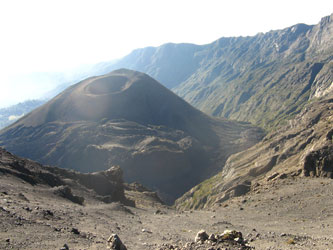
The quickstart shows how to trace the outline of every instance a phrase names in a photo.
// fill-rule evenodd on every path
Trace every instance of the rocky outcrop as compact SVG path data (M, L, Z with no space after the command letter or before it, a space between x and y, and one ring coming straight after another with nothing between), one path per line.
M186 250L205 250L210 249L208 250L229 249L235 249L242 250L253 249L247 242L243 237L241 232L234 230L226 230L221 234L212 234L208 235L205 230L200 230L197 234L193 242L188 242L183 245L178 246L169 244L164 244L157 249L160 250L167 250L171 249Z
M88 188L92 189L98 194L102 196L108 196L110 199L110 201L117 201L125 199L124 191L123 172L119 166L114 166L109 169L104 171L96 172L88 174L84 174L78 173L76 178L78 182Z
M109 249L118 250L127 250L126 246L124 245L117 234L111 234L111 235L108 239L108 244L107 248Z
M114 166L107 170L99 172L86 174L55 167L45 166L33 161L15 156L0 147L0 173L1 173L19 178L32 185L36 185L43 184L52 187L52 192L56 195L81 205L84 203L84 197L75 195L72 190L79 190L80 192L89 190L94 192L96 198L108 203L110 202L119 201L127 205L135 206L134 202L126 198L124 193L125 187L122 176L122 171L119 166Z
M73 195L71 188L67 186L58 186L53 189L53 193L59 196L69 200L75 203L82 205L84 201L84 198L82 197Z
M205 230L200 230L197 234L194 240L195 242L204 243L207 239L208 241L209 236L206 232Z
M142 185L142 184L135 182L130 184L125 183L125 189L127 197L135 197L135 203L136 207L142 207L140 208L151 207L157 207L166 203L160 198L158 193L150 190Z
M333 147L331 146L326 146L322 148L311 152L307 154L304 158L304 163L303 167L304 175L307 176L326 177L333 178Z

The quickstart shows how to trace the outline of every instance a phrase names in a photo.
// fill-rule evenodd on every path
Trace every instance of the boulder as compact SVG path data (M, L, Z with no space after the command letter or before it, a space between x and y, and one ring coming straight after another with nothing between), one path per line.
M82 205L84 201L84 198L82 197L73 195L72 192L71 188L67 186L60 186L53 188L53 193L59 196L69 200L75 203Z
M304 176L322 177L326 177L333 178L333 147L327 146L325 146L321 148L320 149L309 152L304 158L303 165L303 170Z
M205 232L207 231L201 230L197 233L197 234L195 238L195 242L199 242L202 243L206 241L209 237L209 235Z
M117 234L111 234L111 236L109 238L107 242L108 242L108 247L107 247L108 249L121 250L127 250L126 246L124 245Z
M242 242L243 236L242 238L242 233L235 230L225 230L223 234L221 234L221 239L224 240L234 240L238 242Z

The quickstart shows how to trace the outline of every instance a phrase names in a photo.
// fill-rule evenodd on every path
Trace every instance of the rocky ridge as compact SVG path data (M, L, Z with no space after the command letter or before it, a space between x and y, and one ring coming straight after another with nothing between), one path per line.
M299 113L308 100L325 95L332 92L332 68L333 46L332 40L333 24L333 15L324 18L316 25L297 24L287 28L258 34L250 37L239 37L221 38L210 44L200 46L191 44L165 44L159 47L150 47L136 50L116 63L110 65L109 70L125 67L147 73L165 85L198 109L215 116L250 122L269 130L274 129Z
M93 191L95 198L108 203L117 201L127 205L135 206L134 200L130 200L125 197L125 185L123 181L122 170L117 166L113 166L109 169L105 171L90 173L87 174L55 167L45 166L33 161L15 156L2 148L0 148L0 172L5 175L16 177L33 186L40 185L44 185L49 186L52 193L58 196L78 204L83 205L84 203L84 195L82 196L74 195L73 192L87 195Z

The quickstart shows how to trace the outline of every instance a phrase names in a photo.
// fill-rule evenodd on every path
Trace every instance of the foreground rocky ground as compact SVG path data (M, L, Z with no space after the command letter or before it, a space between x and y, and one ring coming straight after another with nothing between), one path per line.
M86 197L82 205L76 204L55 194L53 189L46 185L31 185L22 180L10 175L0 174L0 249L62 249L65 243L69 249L106 249L108 245L108 239L111 234L116 233L128 249L185 249L247 249L244 245L227 242L219 244L208 241L202 244L193 242L197 232L203 229L209 234L218 235L229 229L242 232L244 238L250 246L256 249L333 249L333 183L331 179L323 178L298 178L277 179L262 185L245 196L235 198L209 210L201 211L177 211L159 203L154 199L139 199L135 192L126 191L126 195L132 198L137 197L137 207L128 207L116 202L107 204L94 198L93 193L82 193L78 190L73 191L74 195Z

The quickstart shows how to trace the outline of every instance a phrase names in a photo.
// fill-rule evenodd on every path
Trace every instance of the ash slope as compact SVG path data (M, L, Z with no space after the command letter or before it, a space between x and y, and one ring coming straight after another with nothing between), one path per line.
M233 197L242 195L248 192L258 190L270 183L274 183L287 178L302 178L312 176L312 177L333 178L333 110L333 97L328 97L321 100L315 101L307 105L297 117L289 122L289 124L278 131L269 134L259 143L252 147L242 152L233 155L228 159L222 172L200 184L192 189L176 202L178 208L199 208L212 206L215 204L221 203ZM304 190L311 193L311 185L304 187Z
M113 165L118 165L123 169L125 181L130 182L137 181L163 194L165 199L171 201L201 181L217 172L224 163L228 156L254 144L262 137L262 131L247 124L211 118L197 110L147 75L138 72L122 69L103 76L89 78L71 87L41 107L35 110L0 133L0 144L19 156L30 158L45 164L54 165L86 172L104 170Z

